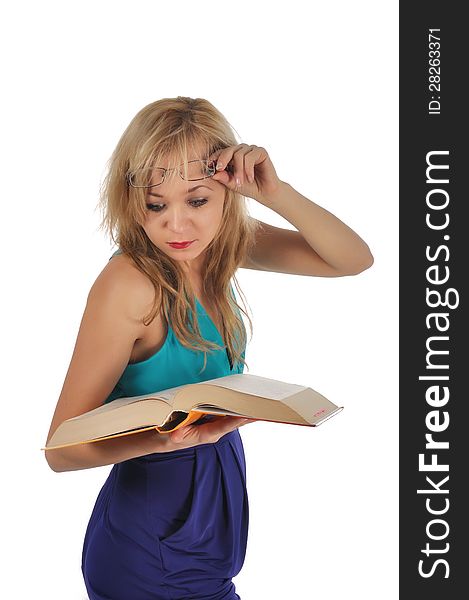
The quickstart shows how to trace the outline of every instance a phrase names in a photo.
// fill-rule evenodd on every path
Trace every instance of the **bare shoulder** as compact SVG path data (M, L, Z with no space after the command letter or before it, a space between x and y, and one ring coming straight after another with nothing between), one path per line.
M120 254L113 257L102 270L91 287L88 297L88 301L93 300L109 305L118 304L121 310L125 311L125 316L141 321L151 308L154 301L154 288L147 276L142 273L128 256Z

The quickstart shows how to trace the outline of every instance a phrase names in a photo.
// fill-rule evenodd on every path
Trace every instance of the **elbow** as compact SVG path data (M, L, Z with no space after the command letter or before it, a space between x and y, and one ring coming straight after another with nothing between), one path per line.
M45 456L45 458L48 465L51 470L55 472L58 472L58 470L51 460L50 459L46 451Z
M45 458L50 469L55 472L58 473L63 471L55 461L54 461L50 452L46 450L45 453Z
M374 263L374 258L371 252L369 250L360 257L356 257L352 264L349 265L348 268L344 269L341 273L342 276L350 276L357 275L361 273L370 268Z
M374 258L370 251L367 254L361 261L357 266L352 274L353 275L355 275L361 273L370 268L371 268L374 263Z

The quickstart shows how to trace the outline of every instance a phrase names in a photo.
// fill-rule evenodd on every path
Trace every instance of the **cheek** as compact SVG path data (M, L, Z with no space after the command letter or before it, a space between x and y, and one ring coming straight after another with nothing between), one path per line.
M222 204L215 207L214 207L211 213L210 218L210 223L212 231L212 232L216 232L219 228L222 221L223 215L223 204L221 203Z
M222 218L223 212L223 200L219 201L213 201L201 208L195 211L194 221L200 226L212 230L216 230L218 227Z
M147 215L142 225L142 227L146 234L147 234L148 236L152 229L152 219ZM154 229L154 224L153 227Z
M213 208L214 218L216 218L218 222L222 219L226 200L225 201L225 196L224 194L217 198L216 200L213 204Z
M163 236L161 229L156 219L152 218L154 215L148 214L145 219L144 224L143 222L142 228L147 236L155 245L159 245Z

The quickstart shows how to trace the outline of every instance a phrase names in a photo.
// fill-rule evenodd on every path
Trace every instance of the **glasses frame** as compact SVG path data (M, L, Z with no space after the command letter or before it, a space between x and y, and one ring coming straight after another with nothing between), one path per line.
M135 185L132 180L134 173L128 173L126 176L127 183L132 187L137 188L152 189L150 188L156 187L164 183L166 177L166 173L177 169L180 176L184 181L185 179L180 168L185 164L183 163L180 165L171 169L167 169L160 167L153 167L160 169L163 173L163 178L160 183L147 186L143 185ZM216 160L202 160L196 159L191 161L188 161L188 163L200 162L205 163L206 167L209 169L210 173L208 176L200 178L194 179L189 179L186 181L197 181L206 179L212 177L216 172Z

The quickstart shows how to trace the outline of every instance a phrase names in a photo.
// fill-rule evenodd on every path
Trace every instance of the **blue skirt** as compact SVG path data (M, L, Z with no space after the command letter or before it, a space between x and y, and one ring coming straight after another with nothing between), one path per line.
M241 437L237 429L222 437L218 442L166 453L156 453L122 462L114 465L97 498L85 535L82 558L82 571L90 600L241 600L231 579L240 572L245 558L248 530L248 505L245 458Z

